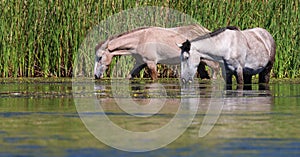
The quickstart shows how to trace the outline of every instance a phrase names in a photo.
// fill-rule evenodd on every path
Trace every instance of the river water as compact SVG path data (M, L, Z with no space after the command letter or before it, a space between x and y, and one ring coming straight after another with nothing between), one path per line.
M126 81L122 80L87 81L76 81L56 79L16 79L12 81L1 80L0 97L0 156L145 156L276 156L300 156L300 84L292 81L274 81L269 86L269 90L258 90L258 85L253 85L251 90L224 90L220 84L209 81L199 81L186 87L180 84L178 80L171 79L154 82L147 80ZM139 137L137 141L124 138L123 134L109 130L103 119L96 122L94 126L89 126L89 120L93 118L104 118L123 130L127 130L133 133L143 132L146 137ZM178 113L182 109L181 125L151 137L152 130L158 130L171 122ZM179 134L166 144L154 143L155 149L151 145L157 137L161 138L158 142L163 141L163 137L172 137L174 132ZM204 123L209 124L207 130L200 131ZM106 137L100 138L96 131L104 133ZM155 150L144 152L131 152L143 150L142 148ZM137 110L141 105L146 110ZM126 150L126 151L119 150L118 146ZM210 108L214 112L209 113ZM183 129L182 133L177 129Z

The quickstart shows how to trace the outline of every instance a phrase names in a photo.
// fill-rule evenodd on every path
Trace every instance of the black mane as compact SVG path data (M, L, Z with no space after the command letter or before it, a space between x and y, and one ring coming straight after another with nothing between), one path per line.
M231 30L240 30L238 27L234 26L229 26L221 28L220 28L202 36L200 36L192 40L191 41L191 42L205 39L216 36L228 29Z
M183 42L181 47L180 47L182 51L182 52L186 52L189 53L191 45L190 41L188 40L187 39L184 43Z

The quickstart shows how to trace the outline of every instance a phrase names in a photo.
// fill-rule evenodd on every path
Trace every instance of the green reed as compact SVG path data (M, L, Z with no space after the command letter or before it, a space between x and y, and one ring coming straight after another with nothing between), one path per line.
M70 0L66 1L58 0L38 1L40 0L25 1L9 0L0 0L0 73L1 77L27 77L40 76L44 77L55 76L59 77L72 76L74 64L80 64L85 73L92 76L94 61L93 57L94 53L91 49L88 54L79 50L83 41L90 31L102 21L107 19L123 10L137 7L148 6L162 6L171 8L187 14L194 18L198 23L211 30L228 25L235 25L243 29L255 27L262 27L268 30L273 36L276 42L277 46L276 62L272 71L273 76L277 78L293 78L300 77L300 69L299 8L299 1L289 0L270 1L266 2L261 0L231 1L204 0L200 1L196 0L188 0L184 1L168 0L161 1L155 0L146 1L116 0ZM120 26L108 26L102 28L111 29L111 32L99 35L99 40L105 39L109 36L120 33L120 30L128 30L133 29L139 26L154 25L158 25L164 27L172 27L167 18L159 18L159 12L157 17L141 17L144 21L136 18L114 19L116 25L120 22L127 24ZM125 59L122 68L131 59ZM81 62L80 55L86 60ZM94 44L100 41L93 41ZM176 17L179 21L181 17ZM117 57L113 64L117 62ZM161 69L165 66L159 66Z

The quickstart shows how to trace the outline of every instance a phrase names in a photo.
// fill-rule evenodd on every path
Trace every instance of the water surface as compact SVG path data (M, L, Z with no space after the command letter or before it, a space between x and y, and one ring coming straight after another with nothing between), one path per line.
M183 135L167 146L157 150L143 153L131 153L118 150L103 144L90 133L78 115L72 92L72 80L41 80L29 79L23 80L17 79L13 81L2 80L0 91L0 156L300 156L300 150L300 98L300 84L290 81L276 81L270 85L270 90L258 90L257 85L253 85L253 91L222 91L225 95L223 99L224 103L222 112L213 129L203 138L198 138L198 133L210 101L211 94L214 89L210 81L201 81L194 87L201 100L195 118ZM115 102L110 80L95 83L93 92L83 94L83 98L87 96L97 100L104 110L106 115L116 124L121 127L133 131L148 131L162 127L172 119L178 108L182 96L180 83L176 80L161 80L157 82L165 88L167 95L161 95L161 90L156 90L157 86L152 86L153 82L145 80L133 81L127 89L134 101L142 105L148 103L150 98L162 99L167 98L163 108L155 116L147 118L138 118L124 113ZM196 106L189 106L189 110L194 110Z

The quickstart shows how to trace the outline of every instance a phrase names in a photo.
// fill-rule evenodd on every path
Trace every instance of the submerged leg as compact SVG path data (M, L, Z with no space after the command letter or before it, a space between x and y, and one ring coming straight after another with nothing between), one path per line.
M202 62L203 62L212 69L212 77L213 79L217 79L217 76L220 70L220 64L217 62L209 60L203 59L202 58Z
M225 59L224 60L223 59L224 63L222 66L222 73L224 80L225 78L226 84L226 88L227 90L231 90L232 88L232 79L233 73L228 67L228 65Z
M260 73L259 74L259 83L269 83L270 75L271 70L273 66L274 65L270 63L272 62L269 62L264 70Z
M226 90L232 90L232 75L233 75L231 71L229 70L225 61L224 59L224 64L221 64L222 72L222 76L224 79L226 83Z
M237 81L238 84L243 84L244 83L243 72L243 71L242 67L239 66L236 71Z
M217 68L212 68L212 77L213 79L217 79L218 73L219 75L220 68L219 64Z
M226 84L230 84L231 86L232 82L232 76L233 76L231 72L226 72Z
M221 70L223 79L226 81L226 77L227 79L226 74L226 69L224 65L225 64L221 64Z
M243 75L244 79L244 90L252 90L252 84L251 86L252 82L252 75L243 74L245 75Z
M226 72L226 89L228 90L232 90L232 73L230 72Z
M205 65L205 63L201 61L199 65L198 66L197 73L198 71L198 77L199 75L201 79L210 79L209 75L205 68L206 63Z
M144 63L140 64L142 63L137 63L133 66L135 67L131 70L129 75L128 76L129 79L131 79L137 76L140 71L145 67L146 67L146 64Z
M236 74L236 78L238 86L238 89L243 89L244 80L243 75L243 70L241 66L239 66L238 68L237 66Z
M273 66L273 63L269 62L264 70L260 73L259 74L259 90L268 90L269 88L267 84L269 83L270 77L270 73Z

